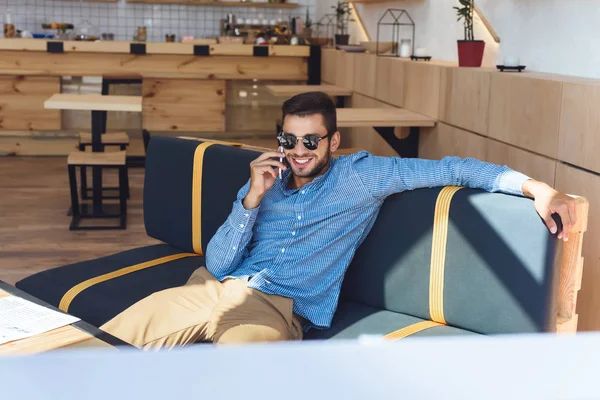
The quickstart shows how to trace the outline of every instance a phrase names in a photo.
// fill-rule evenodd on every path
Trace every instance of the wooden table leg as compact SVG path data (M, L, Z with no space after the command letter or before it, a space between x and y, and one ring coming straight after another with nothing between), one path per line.
M398 138L395 134L395 127L373 127L373 128L402 158L418 158L419 141L420 131L420 127L410 127L410 132L409 136L403 139Z

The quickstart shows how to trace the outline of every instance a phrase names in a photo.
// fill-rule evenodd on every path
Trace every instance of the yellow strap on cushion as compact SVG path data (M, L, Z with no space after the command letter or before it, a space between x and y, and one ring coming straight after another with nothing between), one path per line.
M74 298L84 290L92 286L105 281L148 268L187 257L198 256L196 253L180 253L152 260L142 263L127 267L108 273L84 281L76 285L66 292L59 303L59 307L62 311L67 312Z
M448 186L442 189L438 196L435 207L433 233L430 270L430 278L429 299L431 320L442 324L446 323L444 315L444 276L446 253L448 227L450 204L451 200L454 195L461 187Z
M192 247L195 253L203 255L201 232L202 183L203 165L204 154L207 148L218 143L212 142L204 142L197 146L194 155L193 171L192 194Z
M388 334L383 337L389 340L396 341L424 330L438 326L442 326L443 324L431 321L423 321L408 326Z

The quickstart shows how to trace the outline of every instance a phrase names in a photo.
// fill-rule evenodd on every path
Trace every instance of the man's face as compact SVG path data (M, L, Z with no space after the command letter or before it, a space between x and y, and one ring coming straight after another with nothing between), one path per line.
M336 132L331 138L326 138L321 140L316 150L308 150L304 145L301 138L307 135L316 135L324 138L327 134L327 130L323 122L323 116L318 114L303 117L292 115L286 115L283 127L283 132L287 134L292 134L298 138L296 145L292 150L284 149L284 153L294 175L301 178L313 178L321 174L329 164L332 151L335 151L339 142L339 133Z

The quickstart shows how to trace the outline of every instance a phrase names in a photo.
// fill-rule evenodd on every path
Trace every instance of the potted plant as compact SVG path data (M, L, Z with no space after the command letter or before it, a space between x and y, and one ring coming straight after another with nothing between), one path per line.
M312 37L312 20L310 19L309 10L307 6L306 15L306 21L305 19L303 34L304 32L304 38L309 39Z
M458 21L463 20L464 24L464 28L465 40L457 40L458 50L459 66L464 67L480 67L482 63L485 46L485 42L482 40L474 40L473 24L474 12L474 0L459 0L461 7L452 7L457 11Z
M338 1L337 5L331 7L335 10L337 22L337 30L338 32L335 36L335 45L348 45L350 35L346 32L348 32L348 23L350 20L351 11L349 3L346 3L342 1Z

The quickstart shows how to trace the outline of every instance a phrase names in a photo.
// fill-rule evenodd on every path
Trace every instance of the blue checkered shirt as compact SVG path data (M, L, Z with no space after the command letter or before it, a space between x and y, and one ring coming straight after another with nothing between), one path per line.
M522 185L529 177L508 168L471 159L448 157L438 161L417 159L378 157L364 151L332 160L330 168L325 173L299 189L288 189L291 170L287 170L264 197L258 209L246 210L241 203L249 190L250 182L241 188L228 218L211 240L206 250L206 267L219 281L229 277L249 279L248 286L265 293L288 297L294 300L293 312L309 321L309 326L321 329L329 327L336 309L344 275L357 249L371 229L386 197L395 193L421 188L453 185L484 189L488 191L522 195Z

